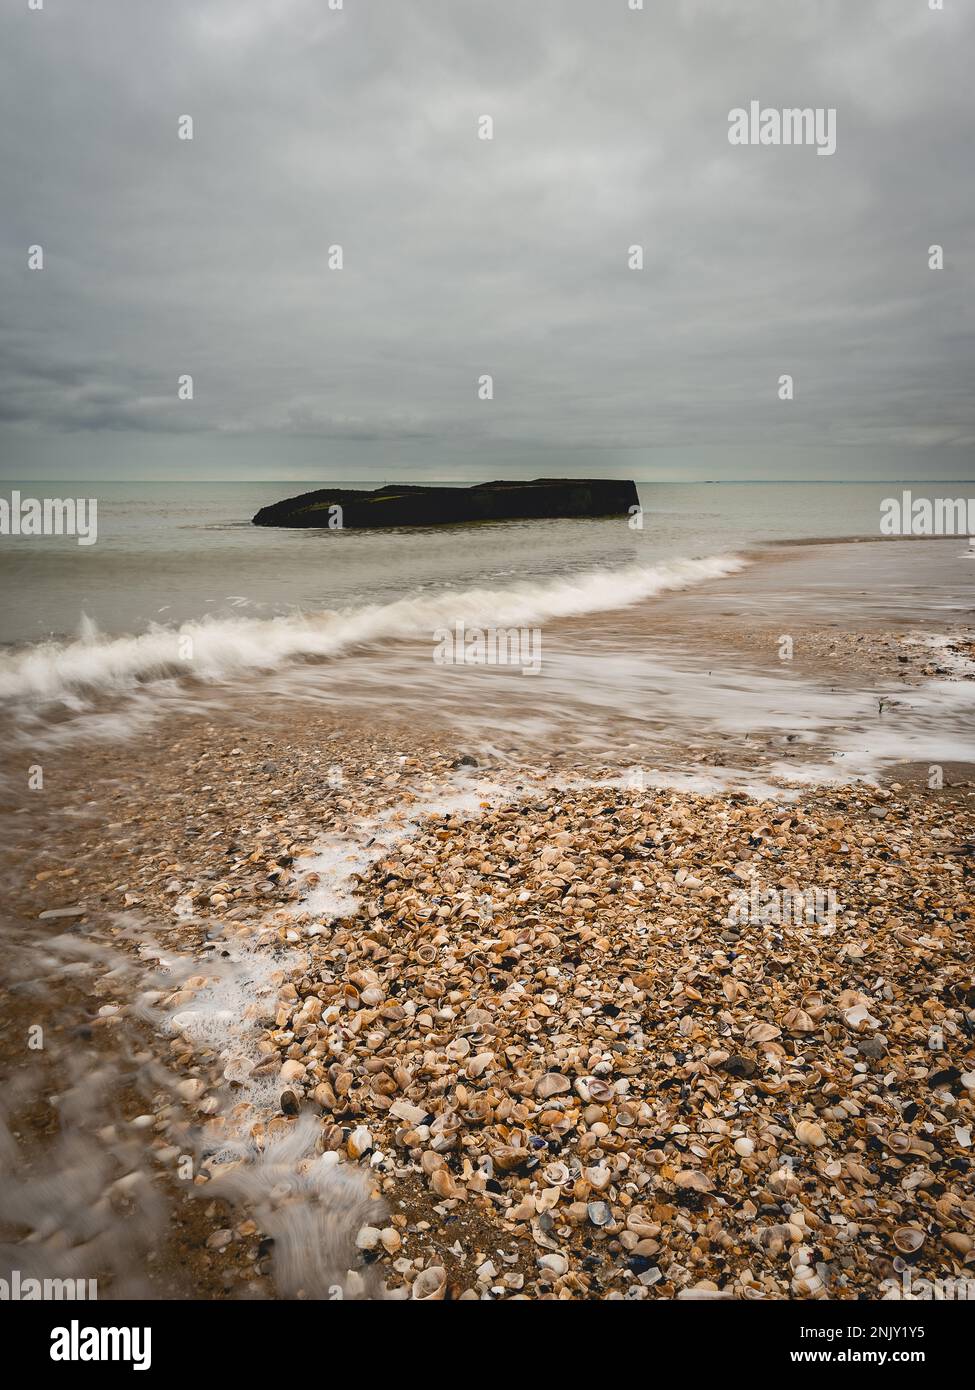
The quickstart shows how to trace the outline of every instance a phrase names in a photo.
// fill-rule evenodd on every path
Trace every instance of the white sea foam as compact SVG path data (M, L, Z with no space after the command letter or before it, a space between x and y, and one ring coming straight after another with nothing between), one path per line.
M335 657L355 647L390 640L424 637L461 619L469 626L518 626L628 606L659 594L735 574L749 562L733 554L592 572L545 583L520 584L498 589L483 588L406 598L389 603L267 619L219 619L188 622L177 628L154 625L141 635L102 637L87 623L76 641L41 643L0 658L0 699L11 703L61 701L78 706L80 697L124 694L150 682L183 676L210 683L257 671L271 671L289 662Z
M311 885L291 911L321 921L350 915L358 909L357 879L394 847L412 838L419 830L425 818L451 816L455 822L478 815L487 801L509 800L514 793L495 782L477 781L460 789L451 788L432 798L394 807L359 825L354 835L329 835L316 845L311 855L296 862L295 868ZM317 934L318 928L312 927L308 934Z

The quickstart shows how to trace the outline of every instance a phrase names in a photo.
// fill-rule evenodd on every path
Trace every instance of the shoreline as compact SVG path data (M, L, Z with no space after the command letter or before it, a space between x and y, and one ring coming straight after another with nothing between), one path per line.
M758 803L733 790L716 793L565 785L611 769L540 766L534 778L511 767L470 767L469 749L442 734L391 723L383 730L310 711L302 722L271 710L263 728L200 716L169 720L142 743L69 750L59 757L58 810L36 807L7 843L17 887L22 975L1 1044L12 1075L25 1071L21 1024L46 1020L53 1109L34 1082L12 1092L19 1142L35 1168L53 1160L78 1119L108 1183L104 1249L123 1211L141 1215L149 1255L141 1297L326 1297L260 1175L231 1203L205 1160L217 1141L245 1144L244 1171L261 1173L261 1150L311 1124L293 1166L314 1165L316 1148L376 1181L388 1216L359 1189L335 1203L305 1191L301 1218L329 1250L346 1296L387 1296L512 1297L873 1297L894 1266L893 1231L935 1224L952 1237L975 1213L965 1151L951 1136L973 1116L974 1095L951 1072L949 1096L927 1082L948 1067L967 1077L955 1034L970 1007L953 990L971 964L970 899L956 895L957 847L975 840L973 768L961 767L938 793L912 785L797 788L790 799ZM856 906L854 923L823 939L807 924L730 934L719 913L760 828L759 851L776 884L829 887ZM276 1008L244 1036L172 1031L172 1017L192 1013L220 951L252 941L273 971ZM514 799L490 793L481 815L462 823L423 819L412 840L373 859L360 841L377 816L459 789L470 797L500 777ZM325 834L347 844L357 911L344 921L297 912ZM826 1198L855 1226L868 1203L871 1263L866 1269L821 1221ZM927 1232L917 1272L963 1275L967 1254ZM914 1166L938 1165L905 1205L899 1179L908 1161L877 1144L906 1133ZM444 933L433 960L396 961L403 920L417 946ZM939 1006L932 1016L909 1002L920 955ZM865 939L879 886L901 922ZM613 863L623 835L643 889L627 891ZM117 1269L106 1254L105 1290L124 1293L139 1259ZM96 1057L118 1094L93 1096L86 1076ZM396 1080L400 1047L438 1056ZM572 1003L581 988L624 1008L616 1014ZM556 882L567 835L584 861ZM826 1140L809 1148L796 1139L797 1124L820 1125ZM892 1097L911 1095L917 1114L896 1126ZM932 1020L950 1031L938 1058L927 1045ZM509 1153L538 1138L546 1143L541 1162ZM460 1117L441 1147L428 1120ZM861 1006L878 1025L850 1028L843 1013ZM38 923L38 913L82 904L85 913ZM620 1031L618 1017L643 1030L638 1048ZM876 995L877 977L897 982L893 1000ZM485 884L497 900L488 921L480 919ZM190 1154L193 1177L183 1181L172 1170ZM676 863L656 861L660 833ZM510 1003L532 998L529 1024ZM37 978L39 941L50 979ZM23 1233L6 1206L7 1236ZM697 882L681 890L677 864ZM777 1177L784 1155L798 1175ZM492 1016L465 1019L461 1003Z
M894 757L897 729L924 728L926 691L952 692L956 740L973 668L971 627L928 617L869 612L856 593L818 609L798 560L770 585L771 568L552 625L563 653L649 652L645 676L659 696L675 650L673 718L685 701L688 736L627 710L618 685L603 744L514 727L499 743L488 721L450 722L475 687L505 720L513 692L493 671L467 672L453 706L425 704L422 684L384 702L379 674L397 670L395 654L360 652L353 682L323 702L315 670L244 686L235 699L176 700L121 740L107 709L76 743L47 730L43 795L4 790L8 1006L0 1034L10 1155L0 1217L5 1262L35 1275L97 1278L104 1298L878 1298L905 1267L929 1279L973 1274L975 1076L966 1060L975 1019L971 891L963 873L975 842L975 760L944 760L933 788L930 761ZM881 691L874 774L823 780L824 752L877 736L834 721ZM769 709L767 726L707 724L694 712L722 671ZM790 616L795 660L779 673L777 605ZM414 649L401 643L404 681L418 681ZM635 770L629 724L648 756Z

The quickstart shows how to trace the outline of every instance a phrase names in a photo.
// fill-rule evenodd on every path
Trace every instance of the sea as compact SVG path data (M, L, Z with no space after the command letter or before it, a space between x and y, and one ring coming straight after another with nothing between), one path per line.
M512 731L548 742L569 737L598 748L624 736L638 750L725 727L831 726L850 694L811 689L777 658L731 671L708 644L736 614L789 627L812 621L928 629L937 642L939 626L970 621L975 566L968 538L883 540L880 525L884 500L909 490L914 498L972 497L975 483L916 481L853 483L638 483L642 514L634 517L519 522L381 531L255 528L250 519L261 506L311 488L310 482L82 482L9 480L0 493L97 499L97 541L83 546L72 536L0 536L0 576L6 601L0 615L0 711L13 738L123 737L161 713L257 699L282 698L416 719L436 718L498 748ZM435 635L463 628L537 629L544 654L540 670L481 671L437 665ZM949 693L951 739L913 736L883 755L964 756L973 753L970 712L954 690ZM692 597L697 628L675 626L676 595ZM333 480L338 487L376 486L373 480ZM857 761L863 774L876 769L877 756ZM719 664L727 679L720 689L712 673Z

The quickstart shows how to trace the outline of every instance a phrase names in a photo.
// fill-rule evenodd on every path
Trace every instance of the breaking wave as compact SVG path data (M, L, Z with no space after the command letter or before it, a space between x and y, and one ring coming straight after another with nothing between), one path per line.
M536 625L549 620L624 607L660 594L735 574L749 562L730 554L591 572L554 581L405 598L390 603L264 619L206 619L172 627L154 625L138 636L104 636L86 619L76 640L43 642L0 658L0 699L11 704L63 701L72 704L87 696L124 694L154 681L184 677L210 683L253 672L270 672L292 661L332 658L357 647L384 641L425 637L460 620L469 627Z

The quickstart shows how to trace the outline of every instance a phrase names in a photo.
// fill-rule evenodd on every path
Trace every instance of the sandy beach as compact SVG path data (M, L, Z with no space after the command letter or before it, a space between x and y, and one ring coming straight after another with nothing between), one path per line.
M457 696L417 718L429 665L384 705L365 652L348 678L359 698L308 699L314 666L277 691L163 712L122 740L49 727L42 796L8 792L4 815L10 1002L2 1034L12 1175L1 1199L5 1238L36 1276L97 1277L101 1297L872 1299L901 1295L904 1279L963 1278L973 1265L972 863L975 769L969 760L896 757L824 706L814 737L798 716L826 692L871 702L875 726L902 719L906 752L933 691L947 692L943 712L971 710L971 629L918 614L853 621L870 603L832 604L826 620L807 594L804 622L791 621L794 725L782 727L769 700L763 727L706 729L679 754L626 733L625 708L598 755L592 737L533 740L528 698L510 673L462 670L461 701L476 680L495 683L481 730L450 727ZM782 628L757 571L733 593L720 585L544 630L557 651L645 640L706 655L708 672L768 672ZM857 773L822 775L830 735ZM502 749L492 731L498 709L514 732Z

